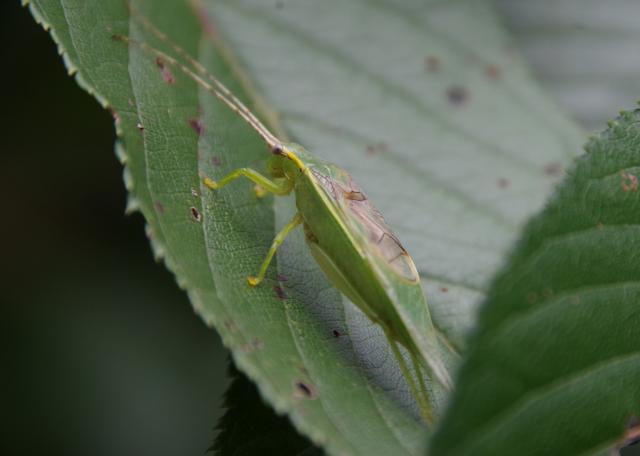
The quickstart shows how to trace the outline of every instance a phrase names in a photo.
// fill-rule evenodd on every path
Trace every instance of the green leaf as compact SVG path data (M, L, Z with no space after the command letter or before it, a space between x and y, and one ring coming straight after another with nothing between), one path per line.
M565 0L561 2L554 0L497 0L498 4L524 55L530 63L538 78L564 108L590 129L600 129L602 124L616 111L638 97L640 84L638 59L629 57L637 54L637 44L640 39L640 30L637 19L640 15L640 2L624 0L610 0L606 2L577 0Z
M215 29L225 36L293 138L318 155L336 162L353 174L395 229L415 259L425 281L427 296L441 327L457 347L462 346L465 331L472 324L474 310L527 217L538 210L572 156L578 155L584 136L539 92L511 48L511 43L500 28L488 1L432 2L356 0L347 7L340 1L279 2L281 9L260 0L226 1L204 4L209 18L216 18Z
M276 130L350 171L376 203L416 260L445 346L461 350L476 307L527 216L539 208L579 144L580 131L545 98L514 55L487 1L441 2L362 0L176 2L139 2L146 16L228 85ZM240 369L256 382L263 397L280 413L288 413L295 427L329 452L343 454L419 454L425 443L425 430L382 332L328 284L309 254L300 231L291 236L280 251L267 283L253 290L245 285L246 276L256 271L278 227L290 219L295 203L286 198L256 200L248 183L238 183L215 193L202 189L201 176L219 177L240 165L262 169L269 152L253 132L216 99L175 68L157 62L139 48L111 39L117 33L172 51L130 17L122 0L37 0L30 5L35 17L50 29L70 70L77 71L78 82L113 112L120 140L117 151L125 164L125 181L131 192L130 209L140 209L149 223L149 236L157 256L162 257L187 291L198 314L219 331Z
M600 137L592 139L586 146L587 155L581 158L543 212L528 224L523 238L503 271L492 286L487 303L480 314L477 329L470 341L467 357L460 370L457 388L450 407L433 442L433 454L462 455L533 454L595 454L623 440L625 426L640 415L640 338L637 331L640 326L640 240L638 176L640 169L640 111L623 113Z

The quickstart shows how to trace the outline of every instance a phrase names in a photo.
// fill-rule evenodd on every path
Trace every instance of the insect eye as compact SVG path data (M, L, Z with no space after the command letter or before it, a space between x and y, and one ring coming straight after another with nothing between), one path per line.
M272 152L275 155L282 155L283 151L283 149L282 145L278 144L273 147Z

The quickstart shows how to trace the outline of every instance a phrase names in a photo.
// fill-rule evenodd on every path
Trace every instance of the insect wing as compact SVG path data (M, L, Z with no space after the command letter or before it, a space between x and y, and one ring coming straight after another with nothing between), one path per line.
M328 165L320 169L312 170L315 177L334 204L344 224L351 230L351 234L358 244L364 257L369 259L370 266L375 269L385 288L399 320L392 322L392 331L399 333L400 325L410 336L412 341L402 341L410 351L415 347L428 367L445 387L450 387L451 383L449 372L440 355L435 331L414 262L397 237L387 225L383 217L347 172L334 165Z
M381 214L347 172L335 166L330 166L326 174L318 170L314 170L314 175L336 206L343 222L351 229L362 249L366 252L373 252L382 262L387 264L398 277L410 282L418 283L419 277L413 261L396 236L387 225Z

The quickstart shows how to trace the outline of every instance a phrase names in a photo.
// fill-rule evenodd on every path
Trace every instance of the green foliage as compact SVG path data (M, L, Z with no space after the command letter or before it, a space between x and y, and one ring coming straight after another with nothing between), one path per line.
M495 281L469 344L466 360L460 369L456 392L440 431L433 441L433 454L547 454L551 447L556 454L593 454L622 441L625 426L640 414L640 351L639 266L636 260L640 252L638 173L640 169L640 111L623 113L600 137L592 139L586 147L587 155L582 157L541 214L531 221L504 271Z
M601 130L604 123L612 117L613 110L630 103L637 98L640 91L640 80L637 76L637 68L629 64L630 49L634 49L640 39L640 30L637 19L640 15L640 2L624 0L609 0L605 3L596 1L564 0L560 3L555 0L496 0L498 10L503 13L505 22L537 78L568 112L590 130Z
M453 360L468 347L472 347L435 448L511 445L527 429L527 439L561 426L533 415L558 409L551 394L541 409L529 408L504 424L510 432L474 433L492 417L537 386L631 350L632 299L633 285L604 285L633 281L633 217L633 168L607 156L633 158L622 133L634 128L628 115L605 138L591 144L592 151L554 201L530 226L507 270L494 286L471 344L465 342L478 306L527 218L541 207L572 157L578 154L581 132L544 97L511 50L488 2L426 2L371 0L278 1L272 4L261 0L174 2L138 2L145 15L239 95L273 129L351 172L410 250L421 273L435 322ZM132 18L121 0L40 0L31 3L32 12L51 32L79 83L114 113L131 207L144 213L152 245L188 293L197 313L220 333L240 370L256 383L261 396L280 413L286 413L299 431L331 454L420 454L427 435L382 332L330 286L311 258L300 232L290 236L275 260L265 284L252 290L245 285L246 276L255 273L278 227L290 220L295 205L289 198L256 199L247 183L234 184L214 193L201 187L202 176L217 178L240 166L263 167L269 152L257 136L228 109L179 70L153 58L139 48L111 39L116 33L172 51ZM631 367L624 365L618 390L598 389L598 378L573 394L588 393L609 405L608 412L584 430L599 426L598 438L612 437L629 409L615 406L628 384ZM567 289L596 286L578 295L587 306L573 305ZM537 311L519 315L505 327L500 323L523 307ZM579 180L581 169L605 179ZM601 349L582 350L591 338L601 343ZM611 339L623 321L625 340ZM605 303L619 303L622 310L614 314ZM561 312L544 305L559 301ZM554 392L570 402L579 398ZM632 190L622 193L621 178Z
M511 48L489 1L444 2L357 0L346 5L343 0L278 2L281 7L259 0L203 2L208 17L216 19L215 26L270 104L288 133L312 152L341 166L351 173L382 212L414 258L422 276L434 319L453 345L461 349L476 308L527 218L540 208L572 157L579 155L584 136L539 90Z

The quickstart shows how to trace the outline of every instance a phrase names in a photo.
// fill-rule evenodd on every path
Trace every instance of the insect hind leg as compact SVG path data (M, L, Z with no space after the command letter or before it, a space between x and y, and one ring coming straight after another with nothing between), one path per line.
M407 382L413 396L418 404L420 411L422 417L429 426L434 421L432 408L424 384L424 378L419 370L420 366L416 364L414 356L412 354L412 360L418 383L422 383L418 386L413 375L399 349L398 344L394 339L390 337L390 332L383 326L385 334L390 344L393 353Z
M433 420L433 416L429 399L429 393L427 390L426 385L425 378L422 372L422 367L414 353L410 353L411 360L416 374L419 391L424 401L428 406L427 408L429 417L427 420L429 423Z

